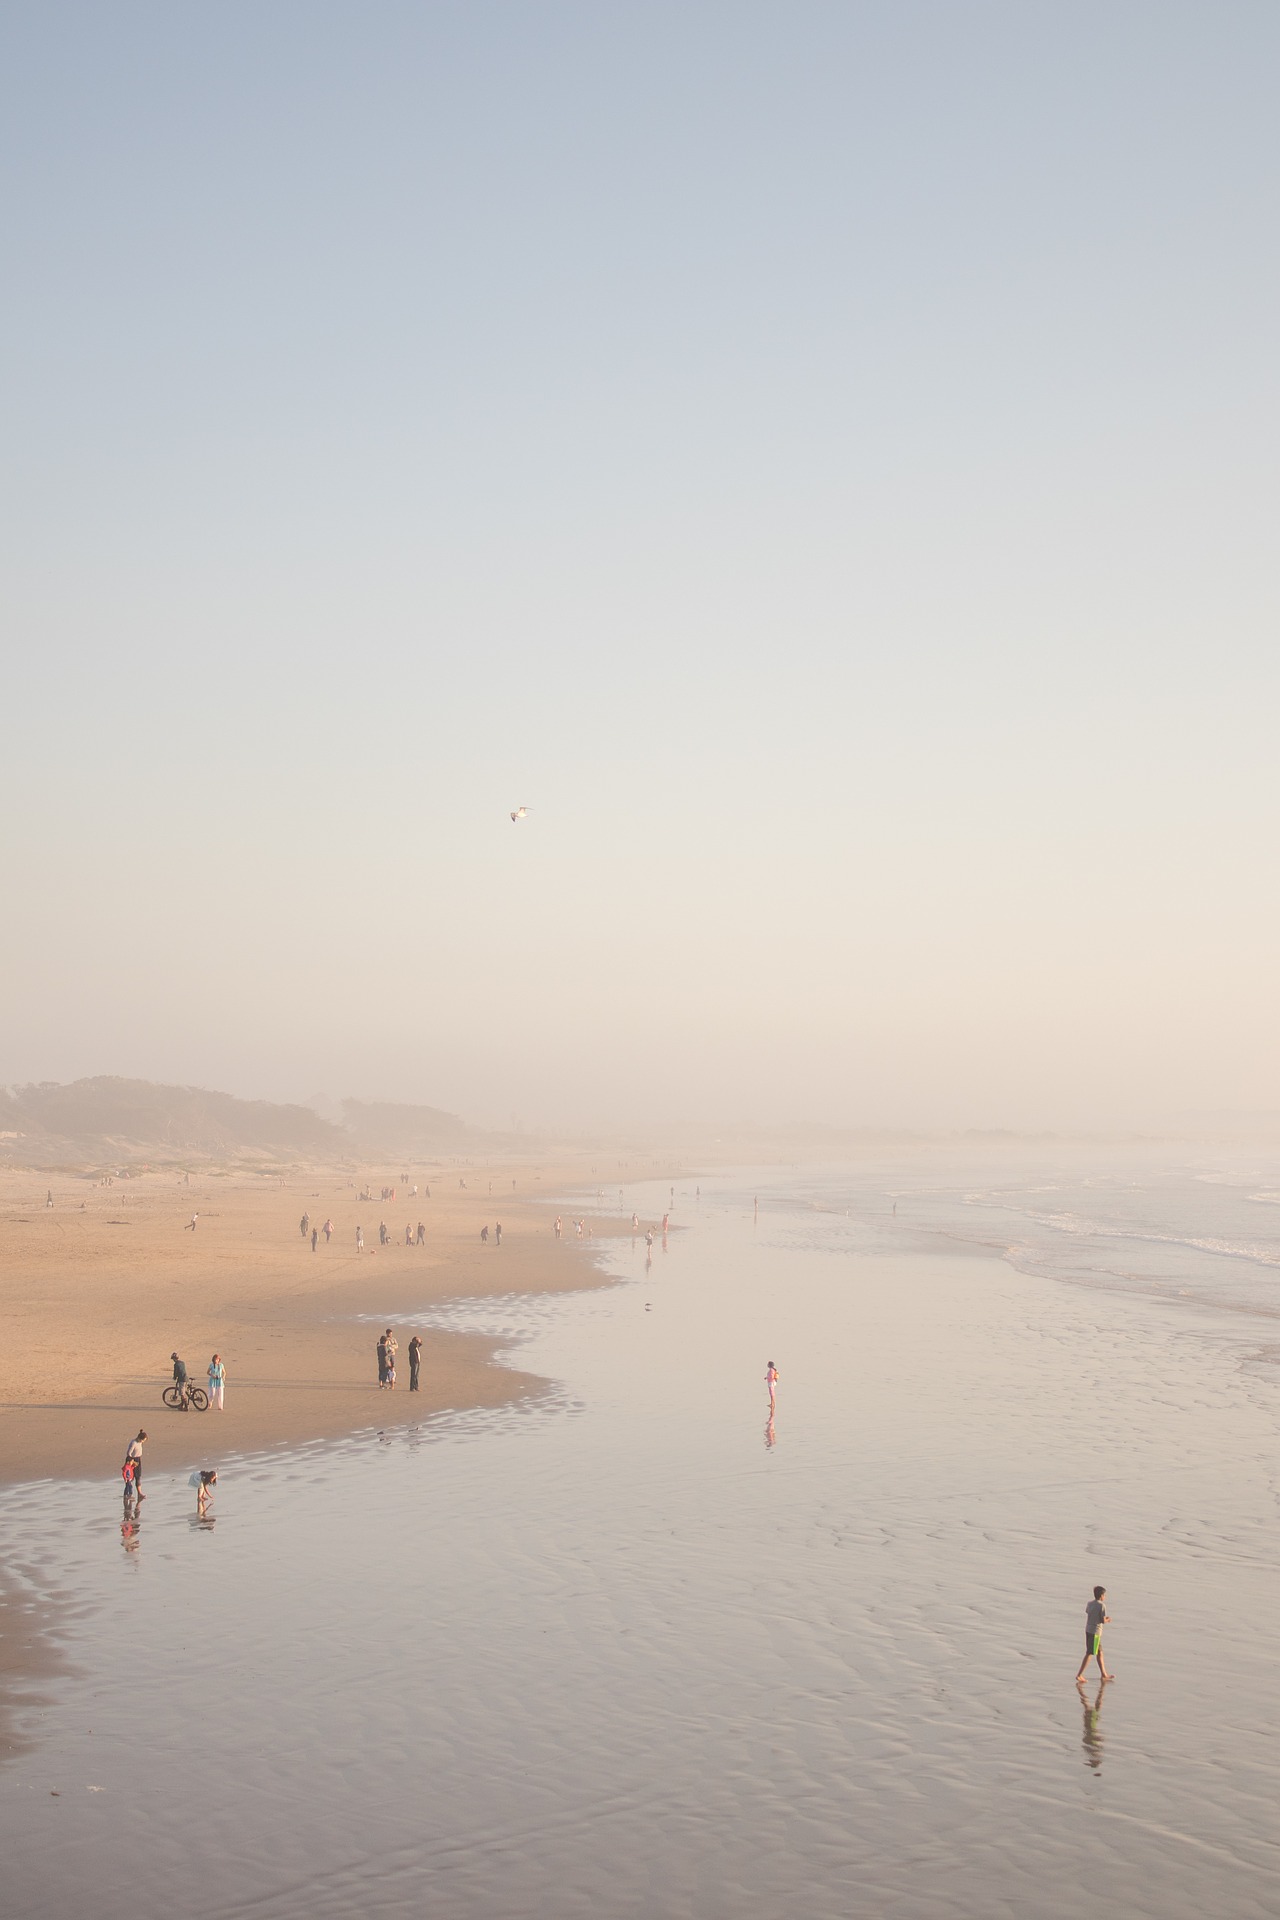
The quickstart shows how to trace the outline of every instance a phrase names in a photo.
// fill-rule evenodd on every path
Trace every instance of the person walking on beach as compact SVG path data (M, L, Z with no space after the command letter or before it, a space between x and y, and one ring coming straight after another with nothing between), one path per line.
M364 1249L364 1240L362 1226L357 1226L356 1233L356 1249L357 1253L362 1253Z
M378 1382L380 1389L385 1388L387 1373L386 1333L379 1336L376 1347L378 1366Z
M1109 1681L1115 1677L1106 1668L1102 1647L1102 1628L1111 1621L1105 1607L1106 1587L1094 1586L1092 1599L1086 1606L1086 1617L1085 1654L1076 1676L1077 1683L1081 1684L1090 1659L1096 1659L1102 1680Z
M300 1222L300 1234L305 1239L309 1231L310 1226L309 1215L305 1210Z
M192 1231L193 1233L197 1230L198 1213L194 1213L184 1229Z
M411 1340L408 1348L410 1371L409 1392L419 1392L419 1379L422 1344L420 1337L415 1334Z
M317 1249L319 1234L319 1229L313 1227L311 1233L311 1249L314 1255Z
M487 1223L480 1229L480 1237L482 1244L487 1244L489 1231Z
M765 1378L769 1397L771 1419L776 1409L776 1394L779 1377L779 1373L771 1359L767 1365Z
M126 1464L132 1463L132 1480L135 1497L139 1501L146 1496L142 1493L142 1450L148 1438L146 1430L140 1430L128 1447L125 1458Z
M426 1242L425 1225L421 1220L417 1223L416 1236L416 1246L424 1246Z
M500 1247L502 1239L502 1226L500 1222L497 1222L495 1228L495 1242Z
M218 1353L214 1353L208 1366L208 1396L211 1409L215 1406L220 1410L224 1410L225 1366Z
M322 1229L327 1245L331 1239L333 1231L333 1224L331 1218L327 1218Z

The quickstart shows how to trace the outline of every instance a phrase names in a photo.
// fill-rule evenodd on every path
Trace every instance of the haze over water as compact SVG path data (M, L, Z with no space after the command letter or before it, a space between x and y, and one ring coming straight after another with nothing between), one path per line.
M595 1294L447 1310L438 1319L507 1329L526 1365L559 1381L545 1401L498 1418L223 1469L213 1527L198 1526L185 1480L153 1480L140 1535L123 1547L114 1494L99 1486L21 1488L0 1498L4 1552L63 1597L70 1676L54 1685L25 1752L0 1771L0 1850L24 1920L91 1906L110 1920L181 1900L195 1916L592 1915L973 1915L1271 1915L1277 1898L1274 1612L1278 1378L1257 1356L1268 1318L1097 1283L1088 1253L1074 1281L1027 1272L955 1237L974 1216L972 1166L915 1157L891 1167L716 1179L679 1181L669 1247L646 1268L643 1240L608 1248L622 1285ZM1128 1224L1168 1225L1184 1247L1222 1235L1222 1185L1190 1168L1129 1168ZM1053 1182L1060 1216L1099 1170L986 1162L980 1212ZM1108 1585L1113 1687L1073 1687L1089 1588ZM762 1374L769 1357L782 1369L779 1414L769 1434ZM625 1191L644 1220L669 1204L657 1187ZM1256 1307L1274 1306L1268 1261L1257 1260ZM1265 1166L1215 1167L1249 1190ZM1239 1256L1188 1251L1202 1273Z

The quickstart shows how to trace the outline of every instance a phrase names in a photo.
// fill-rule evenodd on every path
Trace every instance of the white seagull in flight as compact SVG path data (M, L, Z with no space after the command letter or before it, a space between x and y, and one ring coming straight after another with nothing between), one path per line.
M513 823L521 819L525 818L530 810L525 806L521 806L510 813L510 818Z

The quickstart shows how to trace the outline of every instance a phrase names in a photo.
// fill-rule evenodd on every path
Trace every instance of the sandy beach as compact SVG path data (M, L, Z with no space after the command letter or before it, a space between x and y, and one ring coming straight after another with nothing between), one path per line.
M407 1318L446 1299L581 1288L599 1279L587 1241L553 1236L554 1213L536 1198L590 1177L582 1167L486 1165L418 1173L385 1204L378 1196L396 1173L315 1167L284 1174L210 1167L186 1175L171 1168L133 1174L103 1186L87 1175L0 1174L0 1481L111 1476L138 1427L148 1431L147 1464L154 1472L189 1457L195 1420L211 1457L335 1437L374 1424L385 1428L440 1411L499 1405L538 1390L543 1383L493 1361L493 1343L478 1336L432 1331L425 1345L420 1393L410 1396L405 1360L395 1392L378 1391L374 1348L377 1330L358 1316L383 1314L407 1347ZM215 1349L227 1368L225 1412L172 1413L160 1403L176 1348L199 1386ZM334 1236L313 1248L298 1230L303 1212L317 1228L331 1217ZM425 1224L426 1246L405 1246L405 1226ZM356 1224L364 1228L364 1253L356 1252ZM389 1228L390 1244L379 1245L379 1221ZM615 1223L595 1221L597 1238Z
M1133 1275L1161 1220L1160 1264L1206 1240L1252 1251L1264 1280L1280 1231L1255 1189L1162 1170L995 1166L941 1159L880 1170L713 1173L677 1185L668 1247L600 1231L600 1265L615 1285L466 1300L430 1311L428 1332L489 1337L554 1389L516 1408L390 1427L372 1383L348 1394L365 1428L336 1443L229 1459L207 1515L191 1493L190 1417L147 1415L151 1432L186 1429L188 1453L154 1469L142 1518L124 1522L114 1486L53 1479L0 1488L0 1551L13 1604L0 1618L0 1844L10 1905L27 1920L58 1920L88 1903L113 1920L181 1898L197 1920L491 1915L762 1920L797 1901L817 1919L960 1920L991 1913L1083 1920L1105 1908L1142 1920L1262 1920L1276 1910L1276 1378L1241 1317L1201 1297L1099 1285L1098 1258ZM1087 1600L1098 1582L1108 1589L1107 1659L1118 1683L1075 1686ZM987 1244L999 1219L1019 1221L1019 1247L1039 1261L1055 1237L1072 1273L1033 1274ZM457 1215L476 1289L499 1267ZM278 1307L287 1326L327 1310L319 1290ZM642 1221L667 1203L655 1180L626 1190ZM589 1266L546 1231L545 1272ZM771 1356L782 1373L776 1420L769 1418L763 1371ZM284 1193L303 1279L298 1194ZM413 1285L402 1250L377 1258ZM371 1383L369 1339L348 1349ZM263 1231L283 1203L261 1195Z

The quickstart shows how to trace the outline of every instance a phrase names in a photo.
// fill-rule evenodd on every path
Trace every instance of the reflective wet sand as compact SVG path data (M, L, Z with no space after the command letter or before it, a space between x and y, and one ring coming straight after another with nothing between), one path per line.
M25 1916L153 1913L176 1903L193 1915L993 1915L1272 1915L1280 1899L1275 1636L1277 1382L1253 1365L1239 1318L1141 1296L1083 1290L968 1253L872 1250L815 1174L800 1205L775 1192L754 1224L749 1185L680 1186L669 1249L618 1248L623 1285L608 1293L436 1312L435 1319L519 1337L519 1365L564 1383L542 1405L283 1459L225 1463L203 1526L184 1475L152 1480L139 1529L123 1538L115 1491L50 1485L0 1498L2 1546L66 1595L66 1676L23 1725L31 1744L0 1769L0 1846L10 1910ZM1114 1686L1075 1689L1086 1597L1107 1584ZM772 1357L782 1373L772 1433L762 1373ZM666 1192L633 1190L642 1220L662 1213Z

